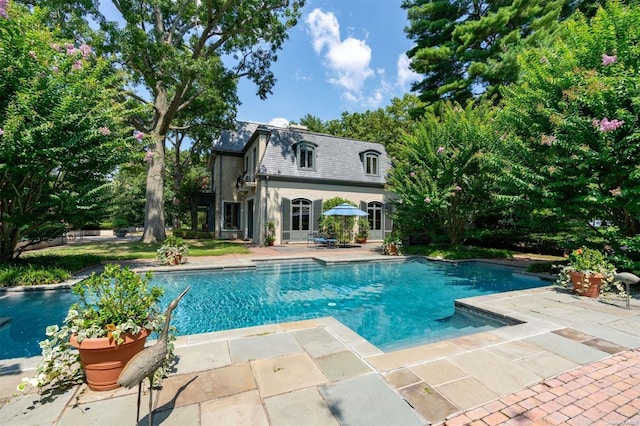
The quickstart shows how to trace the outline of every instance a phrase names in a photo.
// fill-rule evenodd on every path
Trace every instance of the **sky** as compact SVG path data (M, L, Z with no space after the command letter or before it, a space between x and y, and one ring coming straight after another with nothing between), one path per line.
M355 113L387 107L393 97L400 97L409 92L411 82L418 79L418 75L409 70L406 53L413 45L403 32L408 23L405 10L400 7L401 0L307 0L297 25L289 31L289 38L278 54L278 61L271 66L278 81L265 101L256 96L256 87L251 81L244 79L240 82L238 94L242 103L238 108L237 119L284 126L288 121L299 122L307 113L326 121L340 118L342 112Z

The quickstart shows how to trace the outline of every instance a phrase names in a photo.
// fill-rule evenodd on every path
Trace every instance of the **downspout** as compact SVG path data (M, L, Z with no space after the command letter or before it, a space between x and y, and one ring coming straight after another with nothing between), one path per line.
M219 217L220 219L217 227L218 229L218 239L222 239L222 228L224 224L223 200L222 193L222 189L223 178L222 174L223 166L222 168L223 155L220 156L219 173L219 185L220 190L219 203Z
M262 234L265 233L266 224L268 221L268 185L269 177L267 174L265 177L265 201L264 218L264 222L262 227L261 228L260 236L262 242L266 236Z

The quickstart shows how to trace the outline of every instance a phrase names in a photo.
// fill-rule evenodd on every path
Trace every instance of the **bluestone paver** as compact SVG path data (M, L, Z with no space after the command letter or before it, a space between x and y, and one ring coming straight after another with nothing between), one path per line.
M304 351L291 334L287 333L278 333L261 336L251 336L246 338L231 340L229 344L232 362L239 362L277 357L283 355L294 353L300 353Z
M327 402L332 413L342 426L386 426L395 424L406 426L423 426L424 423L410 406L379 376L375 374L370 374L319 387L321 392Z
M528 342L550 351L578 364L584 364L596 361L608 357L608 353L596 349L552 333L546 333L539 335L530 337L524 340Z
M313 387L265 398L264 403L272 426L339 426L338 422L329 409L317 388Z
M258 392L254 390L229 396L224 398L202 402L200 409L201 425L230 426L248 425L255 426L269 426L268 418L263 408L261 398Z

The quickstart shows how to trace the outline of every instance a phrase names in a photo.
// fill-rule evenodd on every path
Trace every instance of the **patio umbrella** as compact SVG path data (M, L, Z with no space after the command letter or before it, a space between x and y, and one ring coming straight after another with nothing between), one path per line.
M323 215L328 216L368 216L368 213L347 203L343 203L328 210L322 213Z
M349 216L368 216L368 213L347 203L343 203L328 210L322 213L322 215L327 216L342 216L344 221L344 227L346 231L346 218ZM346 241L342 241L343 245L346 245Z

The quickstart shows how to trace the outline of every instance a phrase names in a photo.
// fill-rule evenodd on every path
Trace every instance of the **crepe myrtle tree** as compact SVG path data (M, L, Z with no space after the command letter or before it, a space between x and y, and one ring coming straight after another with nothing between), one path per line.
M478 213L491 207L496 176L504 166L500 155L502 142L491 125L492 113L488 106L470 104L463 110L458 104L442 103L436 112L427 114L410 133L405 134L400 144L394 144L391 152L393 168L388 177L389 189L397 195L395 203L397 224L405 232L426 232L434 236L444 231L451 244L460 244L463 240L466 228L473 223Z
M148 144L148 167L146 185L145 223L142 241L147 242L161 241L166 237L164 207L165 138L176 125L174 121L197 101L205 108L199 112L204 116L211 105L225 104L228 113L219 115L221 124L234 114L238 101L236 94L237 83L240 78L247 78L256 84L258 96L264 100L271 92L276 80L270 68L288 36L287 31L297 23L304 0L112 0L111 15L105 17L94 0L39 0L26 2L46 5L52 8L52 24L65 28L74 27L80 12L85 19L84 25L76 25L79 37L88 37L104 41L102 49L116 53L122 68L131 74L135 86L144 89L129 93L130 97L149 107L147 115L139 115L132 121L142 140ZM87 32L89 19L100 24L101 34Z
M123 84L122 76L112 68L108 60L95 55L89 45L59 38L42 24L46 11L36 8L30 11L20 5L9 3L0 21L0 262L7 262L20 254L16 247L21 240L35 240L62 235L67 224L80 225L101 215L107 204L101 195L107 193L108 176L134 149L134 139L126 136L123 120L127 115L127 107L118 101L118 92Z
M522 71L521 84L504 89L504 99L499 121L506 131L511 132L521 141L520 162L539 183L530 188L526 200L533 214L543 214L558 221L576 220L586 225L596 218L613 226L619 231L619 237L630 237L640 234L640 170L637 163L640 156L640 134L638 130L640 111L640 56L637 49L640 44L640 8L610 2L590 19L577 15L562 24L553 41L545 48L527 51L520 57ZM606 227L593 227L594 232L612 235Z

